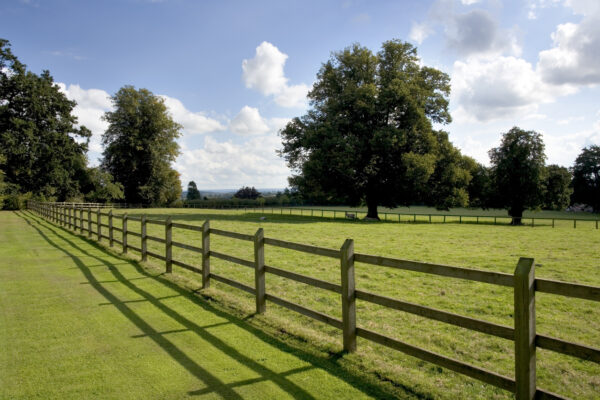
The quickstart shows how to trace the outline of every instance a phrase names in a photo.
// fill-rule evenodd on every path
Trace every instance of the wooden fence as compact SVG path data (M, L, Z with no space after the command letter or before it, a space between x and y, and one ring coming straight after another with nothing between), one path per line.
M453 223L478 224L482 223L489 224L510 224L514 218L507 216L479 215L443 214L419 213L405 213L383 212L378 214L383 221L395 222L418 223ZM336 218L346 219L350 215L354 218L367 215L367 211L353 210L309 208L297 207L273 207L267 206L263 207L259 206L254 207L248 206L224 206L216 209L232 209L243 210L247 212L256 212L264 214L295 215L328 218L338 219ZM599 229L600 225L600 219L568 218L546 217L521 217L523 223L534 227L542 224L554 228L557 221L567 221L572 222L573 228L577 228L577 223L589 223L595 225L595 229ZM184 204L184 208L212 208L210 207L200 207L196 204Z
M30 208L48 220L97 240L107 239L111 248L116 243L122 246L123 253L132 250L140 253L143 261L149 256L164 261L167 274L171 273L173 265L201 274L203 288L209 287L212 279L255 295L256 313L265 313L267 301L330 325L341 330L344 350L351 352L356 350L356 338L360 337L487 383L516 394L516 399L563 399L561 396L536 387L536 348L542 348L600 364L600 349L536 333L535 316L535 293L540 292L600 302L600 287L590 286L538 278L534 278L534 259L520 258L513 274L471 269L355 253L353 240L347 238L339 250L297 243L266 237L262 228L252 235L211 228L208 220L201 226L173 222L170 216L166 221L147 219L145 215L140 217L120 216L99 209L67 207L55 204L29 202ZM356 262L514 288L514 326L505 326L395 299L355 288L354 266ZM356 325L356 299L513 341L515 345L515 377L509 377L420 348ZM265 273L272 274L340 294L342 302L342 320L268 293L265 286ZM341 278L339 284L265 265L265 246L273 246L340 260ZM253 243L255 260L247 260L210 250L211 234ZM254 270L255 283L253 287L211 272L210 258L225 260ZM198 247L173 241L171 232L174 228L199 232L202 245ZM195 266L173 259L172 254L173 246L201 254L201 266ZM147 223L166 227L164 238L147 235ZM163 254L153 253L146 248L148 239L165 245ZM131 220L140 221L140 233L128 230L127 223ZM130 235L140 240L140 248L129 243ZM121 242L114 237L114 231L123 233ZM115 219L121 221L121 228L114 226Z

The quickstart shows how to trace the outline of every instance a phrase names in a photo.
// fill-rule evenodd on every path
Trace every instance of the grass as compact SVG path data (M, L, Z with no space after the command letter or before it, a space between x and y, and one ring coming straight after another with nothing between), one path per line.
M600 233L590 224L567 229L546 227L519 227L466 224L408 224L331 220L294 215L269 215L262 221L257 214L240 211L224 211L159 209L155 210L127 210L129 215L149 214L149 218L162 219L171 214L176 221L199 225L206 219L210 219L212 227L250 234L263 227L265 236L338 249L346 238L354 238L357 252L447 264L509 273L513 272L519 257L533 257L536 261L536 276L600 286L600 263L598 257ZM507 288L358 264L355 271L357 288L456 313L505 325L512 326L512 291ZM513 375L513 342L358 301L357 316L359 325L433 351L509 376ZM357 353L342 357L352 369L369 371L380 380L409 391L421 398L512 398L507 392L360 339ZM537 295L537 332L600 348L600 320L596 303L541 293ZM600 389L600 369L599 365L538 349L538 386L573 398L594 399ZM311 343L322 351L335 353L341 351L341 332L268 303L268 312L251 322L275 335L290 335ZM339 264L334 260L267 246L265 250L267 264L332 282L339 282ZM267 292L340 318L340 296L274 276L267 275ZM243 315L251 313L254 305L251 296L216 282L208 293L220 303L229 305ZM211 249L249 260L253 259L252 243L212 235ZM253 272L247 268L212 258L212 271L253 286ZM174 229L173 240L200 246L200 235L196 232ZM184 250L174 249L174 258L195 265L200 266L199 257ZM198 287L200 277L174 267L176 273ZM149 235L163 237L165 228L148 224ZM149 241L149 249L163 253L163 245ZM139 230L139 225L130 220L128 229ZM278 327L285 327L285 332L278 333ZM129 238L138 247L137 238Z
M331 354L306 346L306 350L256 328L249 322L253 316L241 317L225 310L207 296L198 296L175 276L166 276L151 263L142 265L49 223L30 213L0 212L0 343L0 399L42 399L117 398L121 399L198 397L207 399L220 398L291 399L338 398L341 392L352 398L386 398L396 394L368 375L354 372L338 364L339 354Z

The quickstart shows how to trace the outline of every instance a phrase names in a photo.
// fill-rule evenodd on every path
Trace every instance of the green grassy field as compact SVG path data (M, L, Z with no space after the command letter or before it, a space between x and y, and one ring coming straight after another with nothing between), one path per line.
M210 218L211 227L250 234L263 227L265 236L338 249L346 238L353 238L358 252L512 273L520 256L534 257L536 261L536 276L600 286L600 233L591 225L578 225L578 229L562 229L463 224L400 224L396 223L332 220L291 215L268 215L261 221L258 214L235 211L157 209L153 210L119 210L135 216L147 213L150 219L162 219L171 214L176 221L199 225ZM323 357L348 374L376 384L384 393L383 397L414 398L512 398L507 392L358 338L357 354L341 354L341 331L268 303L267 314L253 316L254 300L250 295L214 281L211 289L199 292L203 298L261 332L303 352ZM512 289L366 265L356 265L356 288L505 325L512 325ZM509 376L513 375L513 343L508 341L359 301L356 306L359 325L433 351ZM537 332L600 348L600 318L597 305L593 302L537 293ZM538 386L573 398L594 399L600 389L600 365L538 349ZM339 282L339 266L336 260L266 246L266 264L333 282ZM267 292L340 318L340 296L267 274ZM249 260L253 258L252 243L211 235L211 249ZM253 273L250 269L213 258L211 264L212 272L253 285ZM194 291L200 287L200 276L174 266L174 274L159 277ZM200 233L174 228L173 240L200 246ZM200 256L174 247L174 258L200 267ZM141 266L155 276L164 269L163 262L151 259ZM164 237L164 227L148 224L149 235ZM163 254L164 245L149 241L149 249ZM129 220L129 229L139 231L139 223ZM129 237L130 243L139 247L139 238ZM132 257L140 257L137 253L130 251Z
M293 399L338 398L341 392L351 398L384 398L392 396L392 392L366 374L357 374L337 364L337 356L315 350L305 351L252 326L249 322L219 307L215 302L196 295L173 277L167 278L151 264L143 266L47 222L30 213L0 212L0 395L0 399L71 399L94 398L143 399L177 399L189 397L211 399Z

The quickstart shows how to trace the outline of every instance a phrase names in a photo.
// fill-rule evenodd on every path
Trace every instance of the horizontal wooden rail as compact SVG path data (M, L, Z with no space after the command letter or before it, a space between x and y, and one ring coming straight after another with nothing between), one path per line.
M270 266L266 265L264 267L266 273L271 273L278 276L286 278L313 286L323 289L328 290L341 294L341 285L336 284L332 283L322 280L299 274Z
M195 252L200 253L202 253L202 248L201 248L194 246L173 241L171 242L172 246Z
M535 291L554 294L595 301L600 301L600 287L577 284L545 279L535 278Z
M202 273L202 269L198 268L188 264L172 259L172 261L171 259L172 264L191 271L194 272L201 274Z
M165 221L157 220L152 220L148 219L145 221L149 224L152 224L164 226L166 225L166 223Z
M139 248L128 244L127 247L127 249L131 249L133 250L141 253L142 251L143 250ZM161 256L156 257L158 258Z
M297 243L271 238L265 238L263 243L270 245L283 248L294 250L317 255L339 259L340 257L340 251L332 249Z
M210 253L209 251L210 256L223 260L238 264L244 266L251 268L254 268L254 263L246 260L211 250Z
M354 258L355 262L360 262L368 264L383 266L400 269L443 276L481 282L503 286L514 287L514 281L513 275L503 273L463 268L444 265L390 258L359 253L355 253Z
M166 240L161 238L148 235L147 234L146 239L154 241L161 243L166 243Z
M220 282L231 286L247 292L251 294L255 294L255 289L250 286L244 284L240 282L212 273L211 272L210 277L213 279Z
M137 237L141 237L142 235L139 233L129 230L127 230L127 234L130 235Z
M265 295L265 299L285 308L292 310L306 316L314 319L328 324L336 328L340 329L344 328L341 320L323 313L301 306L297 304L273 295L266 293Z
M166 257L163 256L159 254L151 252L152 251L146 251L146 254L150 256L158 259L164 261L166 261ZM141 248L140 251L141 253Z
M100 225L101 227L110 228L110 225L102 223Z
M127 219L130 221L135 221L139 222L141 221L141 217L137 217L131 216L130 217L129 214Z
M118 244L122 245L123 243L123 242L115 238L113 238L113 241Z
M187 229L190 230L202 232L202 226L200 226L185 224L173 222L172 225L175 228Z
M112 230L113 229L114 231L121 232L122 234L123 230L120 228L116 227L113 226Z
M234 232L222 230L218 229L210 228L210 234L214 234L231 238L248 241L253 241L255 236L251 235Z
M496 373L488 370L470 365L448 357L440 355L380 334L357 326L356 331L357 336L361 337L420 359L468 376L514 393L515 391L515 381L511 378Z
M572 356L579 358L583 360L595 362L600 364L600 349L594 348L587 346L570 342L555 338L543 335L536 335L535 342L537 347Z
M110 237L106 235L102 234L101 233L101 238L105 239L110 240Z
M514 340L514 328L509 327L448 312L395 299L360 290L356 290L356 298L397 310L407 312L416 315L468 329L488 334L510 340Z

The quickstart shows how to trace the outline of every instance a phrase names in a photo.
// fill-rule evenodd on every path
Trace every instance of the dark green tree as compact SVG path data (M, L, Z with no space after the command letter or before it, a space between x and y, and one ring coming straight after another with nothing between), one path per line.
M103 118L110 124L102 139L105 148L103 153L102 168L111 173L115 180L123 185L125 200L130 203L139 203L159 205L167 204L180 198L181 194L181 184L178 173L170 166L180 152L176 140L180 135L181 126L172 120L162 99L146 89L137 90L131 86L124 86L112 98L114 111L106 112Z
M571 187L571 174L567 168L556 165L550 165L546 167L544 185L544 198L542 207L545 209L556 210L564 210L570 203L570 198L573 191Z
M255 187L242 187L235 193L233 197L241 199L256 199L260 197L261 193L257 191Z
M469 168L472 178L468 186L469 200L469 205L470 207L487 209L494 206L493 200L494 198L494 194L491 176L491 169L471 159L471 163Z
M194 181L190 181L188 184L187 193L187 200L198 200L202 197Z
M544 143L540 134L533 131L525 131L514 126L510 131L504 134L500 146L489 151L492 167L492 179L495 191L495 202L501 207L505 207L512 218L512 224L520 226L523 212L527 209L536 209L543 204L543 192L545 165Z
M357 44L336 53L320 69L317 80L309 94L311 108L306 115L292 120L281 132L283 147L280 153L295 173L289 180L291 187L295 188L306 198L334 199L354 206L366 201L368 208L368 218L378 218L378 205L389 207L414 204L422 201L443 208L464 204L466 196L462 189L469 179L462 171L455 151L444 132L437 132L432 129L432 123L447 123L452 121L448 111L449 76L437 70L419 65L416 49L412 45L396 40L384 42L379 53L375 55L368 49ZM452 147L449 155L442 154Z
M9 41L0 38L0 152L5 158L3 169L6 181L15 192L32 192L47 199L63 200L80 195L80 186L77 177L85 171L87 146L91 132L84 127L77 127L77 119L72 113L76 103L68 100L59 89L48 71L43 71L41 75L28 71L11 51Z
M83 182L82 187L85 201L101 203L115 202L124 198L123 187L119 182L115 183L111 174L98 167L87 168L86 178Z
M595 212L600 212L600 146L596 145L592 145L583 149L576 159L573 169L573 194L572 199L574 203L582 203L592 206Z

